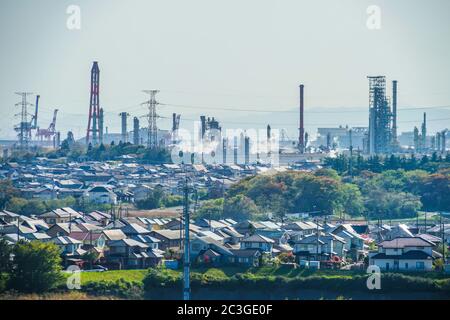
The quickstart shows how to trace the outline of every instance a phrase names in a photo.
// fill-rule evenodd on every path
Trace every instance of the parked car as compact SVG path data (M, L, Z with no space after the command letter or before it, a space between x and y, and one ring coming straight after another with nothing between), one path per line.
M85 270L82 271L84 272L103 272L108 271L108 268L104 267L100 265L95 265L91 268L93 269Z

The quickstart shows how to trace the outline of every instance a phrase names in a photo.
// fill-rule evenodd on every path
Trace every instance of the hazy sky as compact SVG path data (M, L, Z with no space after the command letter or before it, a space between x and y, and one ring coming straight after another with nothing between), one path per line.
M399 108L450 106L450 0L415 1L409 0L225 0L126 0L0 0L0 137L11 138L15 136L12 126L18 121L13 115L20 110L13 105L21 99L13 92L30 91L41 95L40 127L48 127L54 107L60 110L57 129L63 132L73 130L77 139L86 133L91 62L98 59L101 72L101 105L106 111L105 121L111 132L120 130L118 112L127 111L133 116L143 115L146 111L139 104L147 98L141 91L145 89L159 89L158 101L169 105L158 107L158 114L170 117L172 112L182 113L182 125L189 128L201 113L219 118L225 127L264 127L269 120L276 128L286 127L292 136L297 126L298 84L305 83L307 130L313 132L317 126L346 125L367 125L368 91L367 75L387 75L389 92L392 80L399 80ZM429 109L430 129L435 130L450 126L450 107ZM422 110L400 112L400 130L405 131L420 123ZM69 16L65 11L70 4L81 7L81 30L70 30L65 26ZM378 5L381 10L381 30L369 30L366 25L368 17L366 10L369 5ZM219 110L224 107L277 112L260 113ZM169 120L160 120L160 127L169 128ZM331 108L334 112L320 113Z

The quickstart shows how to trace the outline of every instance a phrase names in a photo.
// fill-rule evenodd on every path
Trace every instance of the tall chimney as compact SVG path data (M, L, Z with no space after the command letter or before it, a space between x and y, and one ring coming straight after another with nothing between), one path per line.
M139 145L140 141L139 136L140 126L139 119L138 117L134 117L133 124L133 144L138 145Z
M121 117L121 137L122 143L127 143L127 135L128 137L127 130L127 117L130 115L126 112L123 112L118 115Z
M300 85L300 119L299 138L299 147L300 153L304 153L305 146L304 141L304 85Z
M99 122L98 126L99 136L99 143L102 144L103 142L103 136L104 118L104 113L103 108L100 108L99 115Z
M426 112L424 112L423 117L423 121L421 129L422 149L426 149L427 147L426 142L427 142L426 138L427 134L427 127Z
M393 114L392 133L392 141L393 143L397 143L397 82L395 79L393 82L393 103L392 101L393 109Z

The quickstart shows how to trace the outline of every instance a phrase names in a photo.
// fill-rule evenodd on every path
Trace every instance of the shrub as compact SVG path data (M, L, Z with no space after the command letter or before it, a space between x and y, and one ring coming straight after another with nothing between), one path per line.
M103 280L99 281L90 281L86 283L82 286L82 291L90 295L101 296L116 296L122 298L134 300L142 299L143 295L143 285L141 282L133 281L127 281L123 279L119 279L115 281L107 281Z
M45 243L36 241L30 242L19 242L14 249L14 258L13 262L14 266L10 283L11 288L21 292L36 293L42 293L54 289L62 279L61 268L61 261L59 248L54 243Z

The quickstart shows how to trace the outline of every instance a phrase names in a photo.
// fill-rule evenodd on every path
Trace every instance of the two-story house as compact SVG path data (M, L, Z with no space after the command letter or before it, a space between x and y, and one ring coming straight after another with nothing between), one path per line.
M296 256L298 260L310 260L314 259L317 261L332 261L336 257L340 259L344 257L346 252L345 247L346 243L344 239L338 236L331 233L325 233L319 232L319 235L315 234L309 235L300 240L295 241L294 244L293 251Z
M378 266L381 270L390 271L428 271L432 270L432 265L433 259L440 256L440 254L432 250L434 244L420 237L400 237L398 238L384 241L378 244L378 251L376 252L369 253L369 264Z
M163 257L163 252L157 249L150 248L147 244L131 239L121 239L123 240L112 241L108 244L109 248L109 251L106 258L109 263L115 263L119 265L119 269L125 268L128 269L142 269L155 266L159 264Z
M275 242L275 241L267 237L258 234L254 234L241 240L240 244L240 248L243 249L256 249L261 251L265 253L272 254L273 246Z

